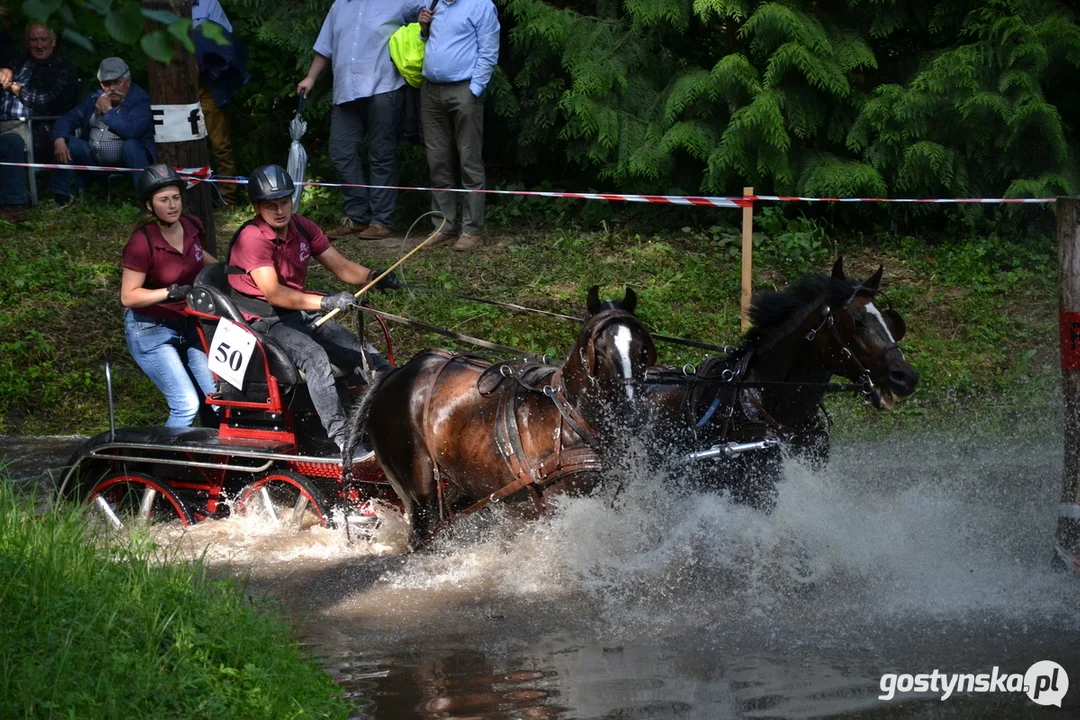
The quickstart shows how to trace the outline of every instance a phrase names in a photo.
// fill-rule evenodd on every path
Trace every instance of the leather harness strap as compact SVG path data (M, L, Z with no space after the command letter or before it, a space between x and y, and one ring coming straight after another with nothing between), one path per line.
M576 473L602 469L601 460L595 448L597 442L595 433L580 413L567 399L561 369L555 371L542 389L526 384L526 373L509 368L507 373L501 367L498 372L506 377L513 377L517 382L503 383L499 378L493 382L482 382L485 377L478 378L478 391L487 396L501 384L503 389L497 409L494 430L496 447L514 478L511 482L459 512L457 516L469 514L528 488L538 506L543 506L542 488ZM538 391L551 400L560 413L560 422L555 428L552 453L535 468L531 466L522 444L517 414L525 393ZM594 345L596 337L607 325L618 321L641 323L633 314L620 309L609 309L596 314L585 323L581 333L588 333L587 350L588 373L594 373L596 360ZM563 423L584 442L566 447L563 440ZM655 347L647 334L649 342L646 349L649 364L655 361ZM441 515L445 518L441 483L437 482ZM436 383L443 369L457 358L452 357L437 374L432 384Z

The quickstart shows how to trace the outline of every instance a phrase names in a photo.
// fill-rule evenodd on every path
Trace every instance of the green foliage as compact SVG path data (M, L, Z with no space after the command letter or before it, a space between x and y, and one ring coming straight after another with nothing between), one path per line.
M814 220L801 215L791 219L785 217L784 209L778 207L764 207L756 217L756 224L768 237L756 246L755 253L759 260L763 254L773 266L782 268L787 276L792 277L815 271L826 263L835 253L832 245L828 240L824 227Z
M114 42L126 46L140 45L148 56L161 62L169 62L178 46L194 53L194 45L190 35L191 23L189 19L182 19L172 12L144 8L139 0L22 0L21 11L28 18L57 29L64 39L88 51L95 51L96 45L105 42ZM153 21L164 25L166 29L154 31L144 37L146 21Z
M5 669L0 675L0 717L194 718L286 718L347 717L349 707L337 697L332 679L289 638L290 626L267 606L252 604L233 583L214 581L202 566L162 557L159 549L146 538L119 539L96 536L75 507L37 513L32 499L18 497L10 479L0 476L0 611L4 618L0 647Z
M959 2L852 0L846 4L809 6L750 0L639 0L551 3L538 0L499 0L504 23L510 24L512 89L520 100L517 121L534 131L526 142L560 143L570 163L590 166L603 178L637 190L684 189L733 194L743 185L784 194L818 195L1015 196L1076 191L1075 143L1063 119L1080 66L1080 29L1063 3L1037 0L998 0L973 6ZM534 102L541 86L549 91L542 104ZM524 164L540 158L518 156ZM530 123L542 113L544 123Z

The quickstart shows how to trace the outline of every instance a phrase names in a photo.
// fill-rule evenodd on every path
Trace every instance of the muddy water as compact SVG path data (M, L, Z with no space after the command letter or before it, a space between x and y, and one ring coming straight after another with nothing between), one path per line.
M249 579L249 593L275 597L298 619L304 640L348 693L358 718L511 717L543 718L1076 717L1080 708L1080 581L1050 573L1048 563L1061 475L1061 440L1052 438L1036 443L1013 439L991 443L896 441L838 447L828 472L815 474L795 465L788 467L778 507L769 518L730 504L724 498L682 491L676 478L631 477L619 495L563 501L556 516L530 524L509 518L487 518L424 554L402 555L403 530L390 514L372 544L349 544L343 533L316 528L293 536L241 521L209 522L169 536L177 546L201 552L222 571ZM1062 664L1072 684L1063 709L1035 707L1022 693L963 694L941 701L938 693L879 700L882 673L957 673L1022 672L1039 659ZM801 586L788 571L808 556L814 585ZM23 441L24 466L40 471L55 448L35 456Z

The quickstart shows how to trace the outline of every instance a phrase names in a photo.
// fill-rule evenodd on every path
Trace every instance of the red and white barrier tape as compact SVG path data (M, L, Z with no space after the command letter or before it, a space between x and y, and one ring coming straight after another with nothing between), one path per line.
M301 182L300 185L316 187L379 189L432 192L475 193L499 195L577 199L738 208L751 206L755 202L821 202L854 203L946 204L1039 204L1056 203L1056 198L848 198L757 195L722 197L718 196L651 195L635 194L479 189L417 187L317 182ZM98 172L141 172L139 169L117 167L31 163L0 162L0 166L31 167L38 169L65 169ZM238 184L246 183L246 178L240 177L217 176L207 167L197 168L175 168L180 174L191 176L193 183L204 182Z

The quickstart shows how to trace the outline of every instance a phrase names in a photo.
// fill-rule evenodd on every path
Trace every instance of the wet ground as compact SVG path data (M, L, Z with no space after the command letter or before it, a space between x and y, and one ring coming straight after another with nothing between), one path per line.
M777 510L767 518L713 495L685 491L676 477L631 477L614 503L609 495L561 502L556 516L533 523L488 517L421 555L401 553L403 530L390 514L372 543L349 544L343 533L317 528L294 535L238 519L204 523L185 533L169 532L164 539L201 553L222 572L246 578L250 594L275 596L299 621L301 636L353 699L357 718L512 717L539 718L1080 717L1080 580L1051 573L1049 559L1061 474L1061 441L1048 439L987 442L890 441L838 447L827 473L789 466ZM1022 673L1042 659L1060 663L1071 682L1062 708L1037 706L1022 692L910 693L879 700L885 673ZM0 439L0 451L16 476L26 479L63 462L77 439ZM807 556L814 583L803 586L788 572Z

